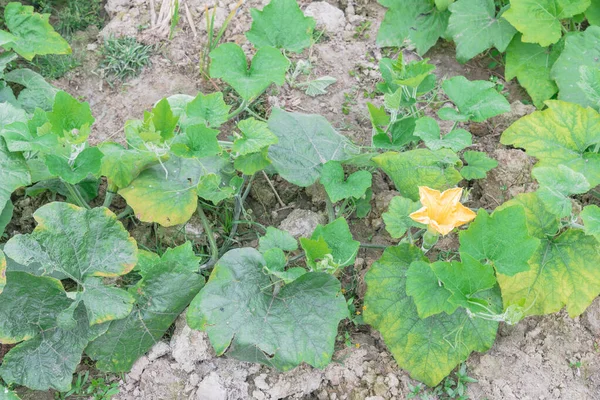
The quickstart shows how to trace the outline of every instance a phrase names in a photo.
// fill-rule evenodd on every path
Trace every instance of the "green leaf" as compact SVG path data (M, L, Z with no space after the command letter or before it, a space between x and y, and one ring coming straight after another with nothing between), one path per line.
M177 156L185 158L201 158L213 156L220 154L222 150L217 140L218 130L209 128L203 124L196 125L187 126L184 133L177 135L171 146L171 151Z
M172 112L174 116L180 118L180 125L182 121L181 117L185 117L186 108L189 103L195 99L194 97L186 94L176 94L166 98L169 103Z
M102 142L98 147L103 154L101 168L101 175L106 177L109 185L119 188L123 188L127 186L146 168L159 162L159 158L153 152L147 151L140 151L134 148L127 149L119 144L110 142Z
M71 164L69 160L64 157L59 155L47 154L45 157L45 162L51 174L59 177L70 184L76 184L88 177L90 175L98 178L101 169L103 154L97 147L88 147L78 154Z
M199 93L193 100L189 101L185 107L185 114L181 116L180 123L183 128L192 125L204 124L210 127L218 128L219 126L228 121L228 117L231 107L226 104L223 99L223 95L221 92L217 92L206 95Z
M46 133L41 129L32 129L26 124L22 122L13 122L3 128L0 132L0 136L3 136L6 142L8 148L11 152L32 151L36 151L45 152L56 147L59 143L58 136L50 132Z
M292 282L307 272L304 268L298 267L293 267L286 270L285 268L287 261L283 250L279 248L272 248L262 253L266 263L264 270L271 275L287 284Z
M348 159L350 155L349 151L352 144L347 138L335 131L326 119L319 115L308 115L296 113L289 113L275 107L270 115L268 123L269 129L278 137L279 142L269 147L269 156L275 169L285 180L298 186L305 187L312 185L320 176L322 167L325 163L332 160L341 161Z
M269 250L273 248L278 248L285 251L294 251L298 249L298 245L297 241L291 234L286 231L280 230L276 228L272 227L267 227L266 234L259 239L259 249L262 254Z
M249 102L255 99L266 89L273 83L282 86L285 81L285 75L290 65L290 61L282 55L280 51L272 47L263 47L258 50L254 56L250 68L248 68L246 57L241 47L234 43L224 43L210 53L211 60L210 73L212 78L221 78L227 83L245 100Z
M479 209L476 217L467 230L459 232L460 244L460 253L469 255L477 260L484 260L492 265L498 273L512 276L520 272L526 271L530 268L527 263L540 244L540 240L529 235L527 230L525 209L516 205L494 212L490 215L483 209Z
M269 129L267 123L259 121L253 118L249 118L241 121L237 124L238 128L242 132L242 136L236 139L233 144L232 150L242 155L258 152L265 148L278 142L278 138Z
M504 52L516 32L515 28L508 23L502 16L502 12L496 15L496 8L494 0L458 0L448 7L451 12L447 32L457 44L456 49L456 55L458 60L463 63L471 59L477 55L493 47L499 51Z
M558 165L558 167L538 167L533 169L532 176L539 182L538 197L545 205L549 211L562 217L565 217L571 214L572 204L568 196L574 194L579 194L587 192L590 188L589 183L583 174L576 172L569 168L563 165Z
M132 298L123 290L111 287L102 287L100 280L94 278L117 277L126 274L133 269L137 261L137 247L135 242L110 210L105 208L83 209L67 203L54 202L41 207L33 215L38 225L31 234L17 235L9 240L4 249L7 256L19 263L28 266L38 266L39 275L55 276L57 273L70 278L82 288L83 292L76 292L77 300L84 303L90 324L97 324L115 319L124 318L131 310ZM106 304L119 305L115 308L107 308Z
M579 32L567 35L565 40L564 49L554 64L551 71L551 76L556 82L560 91L558 98L565 101L577 103L583 106L591 106L596 107L599 105L592 102L585 90L581 87L580 82L585 82L582 72L591 71L597 71L600 67L600 26L591 26L583 32Z
M27 123L28 118L25 111L16 107L10 103L4 102L0 104L0 132L6 127L16 122Z
M315 26L315 20L310 17L305 17L295 0L271 0L268 5L264 7L262 11L252 8L250 12L253 20L251 28L246 34L249 41L258 49L265 46L270 46L296 53L300 53L304 49L310 46L312 42L312 32Z
M583 92L588 101L591 103L591 107L600 112L600 70L596 69L593 69L588 66L582 66L579 68L580 72L581 80L577 84Z
M517 30L523 34L522 41L529 43L537 43L544 47L557 42L561 37L562 29L561 20L572 17L585 11L590 4L590 0L511 0L510 7L503 15Z
M47 113L48 120L52 126L52 132L62 138L66 138L70 143L84 143L90 132L90 128L95 120L92 115L89 103L86 102L80 103L68 93L61 91L56 94L52 111Z
M438 10L441 11L448 9L449 5L450 5L456 0L435 0L435 4Z
M388 9L382 22L377 37L377 45L380 47L401 47L406 39L415 46L419 55L426 53L437 41L439 37L444 35L448 24L448 19L450 15L449 11L439 11L430 0L406 0L402 1L384 0L379 0L380 4Z
M584 225L584 230L587 235L592 235L596 237L596 239L600 240L600 207L593 205L586 205L583 209L580 216L583 221Z
M142 278L136 285L128 290L135 298L134 310L124 319L111 322L106 333L95 340L86 348L86 354L97 361L96 367L102 371L119 372L128 372L136 360L149 350L154 344L158 343L179 315L204 285L204 278L198 272L200 259L195 256L190 241L180 246L168 249L161 257L149 252L141 252L137 268Z
M388 211L382 214L386 229L392 238L399 238L403 236L410 227L423 227L423 225L412 220L409 216L412 213L416 211L420 208L420 203L400 196L395 196L391 201L389 205Z
M28 167L22 154L20 153L13 153L9 151L5 143L4 139L0 137L0 206L6 204L10 199L12 192L21 187L26 186L31 184L31 178Z
M305 93L311 97L315 97L319 95L323 95L327 94L327 87L337 82L337 79L330 76L323 76L312 80L306 83L305 87L306 85Z
M562 101L547 101L548 109L541 111L537 111L518 120L505 130L501 137L501 144L524 148L528 155L535 157L539 160L536 166L541 167L558 165L563 164L571 169L584 175L592 187L600 184L600 155L585 151L590 147L600 143L600 115L594 110Z
M581 314L600 293L600 253L598 249L598 241L592 236L586 236L584 231L569 229L557 237L549 240L543 240L538 249L529 262L531 268L527 271L510 277L499 274L498 279L502 292L505 307L513 305L522 306L524 315L539 315L557 312L566 305L569 316L573 318Z
M236 170L240 171L244 174L250 176L268 167L272 163L268 157L269 149L265 148L259 152L249 154L236 157L234 161L234 166Z
M5 205L0 208L0 236L2 236L7 226L10 222L13 216L14 206L11 200L8 200ZM0 270L2 269L0 266ZM1 276L1 271L0 274ZM1 288L0 291L1 293Z
M450 99L458 108L461 114L468 115L473 122L482 122L487 119L498 115L510 111L510 105L505 97L496 91L494 83L487 81L470 81L462 76L458 76L445 80L442 85L444 91Z
M54 389L58 391L66 391L70 389L73 375L81 359L82 352L89 342L104 332L107 328L107 324L90 326L85 309L81 305L75 309L75 325L70 329L60 328L57 324L57 318L61 311L67 309L72 302L67 296L60 282L54 278L34 276L23 272L8 272L7 286L0 297L0 335L3 343L20 343L6 354L0 367L0 375L6 383L26 386L33 390L43 390Z
M585 16L588 20L589 24L598 26L599 24L600 26L600 1L598 0L591 0L591 4L590 5L585 12Z
M0 400L20 400L20 398L16 393L12 391L0 384Z
M127 202L133 209L137 218L145 222L155 222L165 227L183 224L189 220L197 208L198 197L196 190L202 176L212 173L217 175L229 161L220 157L212 157L200 159L194 158L181 158L172 156L169 160L161 165L156 165L141 172L137 178L132 181L130 185L119 190L119 194L124 197Z
M0 252L0 294L2 293L4 288L6 285L6 271L7 263L6 258L1 249Z
M59 34L55 32L49 21L50 14L42 14L34 13L34 8L31 6L24 6L17 2L11 2L4 8L4 22L13 36L8 44L2 46L8 49L12 49L27 60L32 60L35 55L58 54L71 54L71 49L68 43Z
M164 141L165 140L172 138L179 119L178 117L174 116L169 103L167 99L163 97L156 105L152 110L152 122L156 131L161 133L160 134Z
M490 170L497 167L498 165L497 161L487 156L486 152L470 151L465 151L462 156L467 164L460 171L461 175L467 180L484 179Z
M210 201L215 205L228 198L232 198L235 193L234 188L223 183L220 176L214 173L210 173L201 177L197 187L197 192L198 196L206 200Z
M259 362L283 370L288 370L304 362L318 368L323 368L331 361L339 321L348 315L346 303L340 292L340 283L332 275L316 272L308 272L275 293L269 277L262 272L265 262L261 254L252 248L242 248L229 251L217 263L208 282L189 307L187 316L189 327L206 331L217 355L227 354L232 357L246 361Z
M449 302L452 293L443 286L441 286L429 263L421 261L413 261L410 265L406 272L406 294L412 297L418 313L419 318L424 319L430 316L444 312L449 315L456 311L457 306Z
M344 181L344 170L340 162L336 161L329 161L323 165L320 180L326 191L330 199L334 203L344 199L353 198L359 198L363 196L372 183L372 176L370 172L365 170L360 170L350 174Z
M494 288L497 282L494 270L491 266L482 264L474 258L467 254L461 254L461 262L454 261L450 262L437 262L430 264L437 280L438 278L443 284L445 289L453 294L447 300L454 305L469 309L473 312L488 312L481 305L480 300L473 297L477 293ZM488 304L483 304L486 308Z
M559 219L557 215L549 211L539 197L537 192L519 194L499 207L494 211L500 211L506 208L518 205L524 208L527 228L530 235L539 239L543 239L549 236L554 236L558 232L559 226Z
M416 118L404 118L393 123L389 130L388 135L383 131L377 134L372 137L373 146L380 148L392 150L400 150L405 146L411 142L415 142L419 139L414 134L416 123L415 125Z
M447 120L460 122L464 122L469 121L470 117L469 115L465 115L460 113L455 109L450 107L444 107L440 109L439 109L437 113L439 118L442 120Z
M462 150L472 144L472 137L470 133L463 129L456 129L443 136L441 135L439 126L436 120L430 117L425 116L420 118L416 121L416 125L414 135L420 137L428 148L435 151L444 148L449 148L457 152Z
M300 238L300 243L302 247L306 252L306 261L308 266L315 270L323 270L332 271L353 264L359 249L360 242L354 240L350 231L347 221L343 218L339 218L334 221L326 225L318 225L309 239L305 238ZM319 251L315 251L314 244L320 243ZM325 243L326 246L321 245Z
M33 113L37 107L45 111L50 111L54 102L55 97L58 90L47 82L41 75L29 69L20 68L11 71L5 74L4 79L6 82L10 82L18 84L24 87L19 93L18 97L18 101L21 107L29 113Z
M563 49L564 41L561 41L550 47L543 47L534 43L526 43L521 40L521 35L517 33L506 50L506 55L505 78L508 81L516 77L520 85L524 87L537 108L543 108L545 101L553 97L558 91L558 87L551 76L551 69Z
M402 153L388 152L374 157L373 160L387 175L391 177L401 195L415 201L419 199L418 186L427 186L433 189L440 190L444 190L455 186L463 178L455 168L461 164L460 160L452 150L446 149L441 149L437 151L433 151L426 149L416 149Z
M486 351L494 344L498 323L478 318L470 318L464 310L459 309L451 315L440 313L421 320L418 314L413 299L406 294L406 272L413 261L428 261L419 249L406 243L399 246L388 248L380 259L370 268L365 277L367 288L365 296L364 321L380 331L386 344L401 368L408 370L412 378L420 380L430 386L434 386L441 382L457 365L465 360L472 351ZM480 297L490 297L494 305L490 308L500 311L498 304L500 296L497 290L479 293Z
M405 64L401 70L396 72L394 83L401 86L406 86L410 88L418 88L422 84L424 80L431 76L436 67L433 65L428 63L429 59L428 58L418 61L413 61L407 64Z

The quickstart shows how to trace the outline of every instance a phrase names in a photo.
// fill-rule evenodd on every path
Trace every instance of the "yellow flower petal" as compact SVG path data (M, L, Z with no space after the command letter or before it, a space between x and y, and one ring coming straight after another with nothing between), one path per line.
M418 210L410 214L409 217L415 221L422 224L427 225L430 223L430 219L427 212L427 207L423 207Z
M455 220L456 220L458 224L454 225L457 226L463 225L471 221L475 218L477 214L470 209L459 203L457 206L455 213Z
M440 201L440 192L436 190L424 186L420 186L419 188L420 202L424 208L436 208L436 206Z

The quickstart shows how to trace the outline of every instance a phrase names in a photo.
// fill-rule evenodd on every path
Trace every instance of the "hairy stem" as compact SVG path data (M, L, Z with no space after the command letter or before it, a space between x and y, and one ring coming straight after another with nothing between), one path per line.
M230 114L227 116L227 120L231 120L232 119L244 111L247 107L249 105L247 101L245 100L244 100L240 103L239 107Z
M92 209L89 205L83 198L77 187L63 180L64 181L62 181L69 192L74 199L80 207L83 207L87 209Z
M102 206L108 208L109 208L112 203L113 200L117 190L117 187L113 185L109 185L107 188L104 201Z
M210 257L209 261L201 266L200 269L210 268L215 265L218 259L219 255L219 251L214 234L209 222L203 209L201 204L199 202L197 209L197 213L201 220L201 222L208 239L210 250Z
M335 216L335 212L332 201L330 199L328 195L326 194L325 198L326 202L326 206L328 217L329 223L331 223L336 219Z

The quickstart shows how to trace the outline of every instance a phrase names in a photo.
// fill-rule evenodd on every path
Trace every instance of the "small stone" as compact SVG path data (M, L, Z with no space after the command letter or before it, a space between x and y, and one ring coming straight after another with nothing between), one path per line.
M172 350L172 357L176 360L178 368L190 374L195 368L195 363L207 360L213 357L212 348L210 344L206 333L193 330L186 324L185 312L176 320L176 329L171 339L170 346Z
M162 341L161 341L157 343L151 348L151 349L148 354L148 359L149 361L153 361L167 354L171 351L170 345Z
M288 217L281 222L279 229L289 232L293 237L310 237L317 225L326 223L326 219L324 215L309 210L295 209L288 216Z
M128 375L129 378L135 381L139 381L143 372L149 364L150 362L147 356L143 356L137 360L132 367L131 371Z
M86 47L88 51L93 51L97 50L98 46L98 44L96 43L89 43Z
M201 382L196 393L196 400L227 400L227 392L221 380L220 376L213 372L212 372Z
M255 386L259 389L264 390L268 390L269 388L269 386L266 381L267 374L259 374L254 380Z
M344 12L338 8L324 1L320 1L318 2L313 2L308 5L304 11L304 15L315 18L317 26L325 28L327 32L336 33L344 28L346 21Z

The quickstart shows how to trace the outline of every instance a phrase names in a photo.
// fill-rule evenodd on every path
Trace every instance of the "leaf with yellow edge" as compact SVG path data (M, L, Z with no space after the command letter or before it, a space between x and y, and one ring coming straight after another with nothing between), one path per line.
M580 215L584 223L585 231L589 235L594 235L600 242L600 207L593 205L589 205L584 207Z
M126 291L104 284L101 278L122 276L131 271L137 262L137 248L136 243L111 211L106 208L96 208L89 210L66 203L54 202L41 207L33 214L38 225L31 234L16 235L7 242L4 251L8 257L20 264L31 267L28 271L37 275L55 276L57 273L74 281L82 291L73 292L76 302L70 312L72 314L80 301L84 304L91 325L125 317L132 309L133 299ZM42 266L36 270L33 266ZM65 319L69 321L69 316L65 315Z
M544 239L529 262L530 270L509 277L498 273L498 281L501 288L505 308L513 305L522 306L524 315L541 315L557 312L565 306L571 318L580 315L600 293L600 249L596 239L579 230L569 229L555 238Z
M535 157L539 160L536 165L540 167L545 166L554 167L561 164L584 175L592 188L600 183L600 155L587 150L600 143L600 114L591 108L585 108L579 105L562 101L547 101L548 110L534 112L516 121L502 134L501 143L507 145L524 148L528 155Z
M197 187L202 177L208 174L220 174L222 169L228 164L228 160L222 157L192 158L180 158L173 155L168 161L161 165L156 165L143 171L130 185L120 190L119 193L133 209L137 218L145 222L155 222L166 227L182 224L188 221L196 210L198 198Z
M427 261L421 250L408 244L402 244L396 247L388 247L383 255L371 268L365 276L367 287L364 305L364 321L380 331L386 344L401 368L408 370L412 378L417 379L430 386L435 386L445 378L457 365L465 360L472 351L486 351L492 346L495 339L498 323L478 318L471 318L462 308L449 315L445 313L436 314L424 319L420 318L413 300L406 292L406 274L410 264L416 261ZM497 288L477 293L476 297L491 303L490 308L495 312L500 312L500 296Z
M6 258L3 252L0 249L0 294L1 294L6 284L6 267L7 265Z

